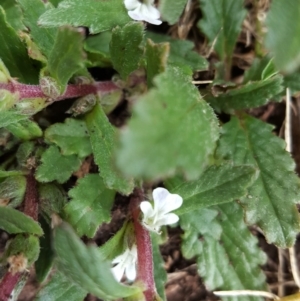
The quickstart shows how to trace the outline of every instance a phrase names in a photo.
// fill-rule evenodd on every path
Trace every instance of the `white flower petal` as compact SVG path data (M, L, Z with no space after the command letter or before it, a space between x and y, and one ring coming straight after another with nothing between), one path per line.
M183 200L181 196L177 194L169 194L165 201L165 204L163 208L163 212L170 212L182 206Z
M170 214L166 214L159 219L156 224L160 226L165 225L170 225L175 223L178 222L179 218L176 214L172 213L168 213Z
M147 19L145 17L145 21L149 23L154 25L158 25L162 24L162 21L161 20Z
M160 13L158 9L153 6L149 4L148 5L144 5L142 9L143 14L145 15L150 19L159 19L160 17Z
M155 214L154 210L150 202L146 201L143 201L142 203L141 201L140 208L144 215L144 217L153 217Z
M132 11L128 11L128 15L134 20L139 21L144 21L144 17L138 13L137 14L136 10Z
M124 273L124 268L122 264L118 264L110 270L112 271L112 272L116 280L120 282Z
M158 201L164 201L169 194L170 194L168 190L164 188L160 187L159 187L155 189L154 189L152 194L153 196L153 198L155 202Z
M124 3L125 6L127 10L132 10L136 9L136 8L141 6L141 3L137 0L125 0Z
M126 267L125 272L127 279L131 281L134 281L136 277L136 268L135 263L133 264L131 264Z
M170 193L169 192L167 189L159 187L159 188L154 189L152 194L155 206L154 204L155 209L153 209L157 212L160 212L165 205L165 202Z

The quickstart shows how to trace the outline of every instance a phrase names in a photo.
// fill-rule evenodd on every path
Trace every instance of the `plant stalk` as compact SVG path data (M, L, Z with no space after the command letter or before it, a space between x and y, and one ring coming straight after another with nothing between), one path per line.
M38 203L39 199L37 187L37 183L34 177L34 170L32 170L28 176L27 174L26 181L26 188L23 213L31 217L31 218L37 221L38 217ZM6 301L10 300L10 297L14 289L21 279L23 273L17 273L13 274L12 272L7 271L7 272L2 279L0 283L0 301Z
M156 293L156 289L154 280L153 261L152 248L151 239L148 230L145 229L140 222L140 209L139 205L144 199L144 195L141 189L136 188L133 193L130 200L130 206L133 219L136 240L138 255L138 260L137 279L142 281L146 286L146 290L144 291L145 301L151 301L155 300Z
M70 98L81 97L91 94L102 93L104 94L121 89L115 85L112 81L104 81L102 82L98 82L91 84L72 84L68 85L64 94L55 99L52 99L52 101L57 101ZM20 99L35 98L50 98L44 94L40 86L38 85L31 85L23 84L15 82L11 82L9 83L0 83L0 90L2 89L10 91L12 93L18 93Z

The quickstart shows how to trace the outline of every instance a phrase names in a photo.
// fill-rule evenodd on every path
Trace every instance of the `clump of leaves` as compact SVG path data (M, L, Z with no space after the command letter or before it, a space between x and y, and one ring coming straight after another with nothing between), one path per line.
M300 54L299 1L285 2L273 0L265 24L257 24L268 27L267 35L257 34L255 59L241 82L232 77L233 56L243 22L249 13L241 0L202 0L194 6L187 0L160 0L157 8L165 25L154 32L144 22L131 20L123 0L8 0L2 0L0 6L0 228L8 233L9 239L0 261L0 301L17 300L33 265L41 286L34 300L59 300L82 301L88 293L104 300L166 300L164 289L167 279L158 246L165 241L157 232L150 236L148 228L143 226L140 205L159 183L183 198L183 205L168 216L179 220L178 226L183 230L181 248L183 257L196 260L198 272L209 290L267 290L265 277L261 267L267 259L248 226L259 226L268 243L281 248L293 247L300 227L297 205L300 195L299 179L294 171L295 165L281 138L273 134L273 126L252 116L250 110L274 101L281 102L284 89L290 87L293 94L300 92L299 77ZM99 228L110 221L121 194L123 212L117 216L117 230L99 246L82 242L95 237ZM130 268L136 269L137 279L133 282L119 283L114 276L112 261L125 265L125 254L133 255L137 246L136 260ZM188 31L192 26L205 39L206 47L214 58L199 54L193 40L182 39L182 25ZM165 28L178 28L178 35L169 36ZM211 75L209 81L194 81L205 74ZM243 300L261 300L261 297L244 296ZM235 295L223 300L239 300ZM200 21L195 21L194 15L201 15ZM136 2L137 7L147 4ZM192 24L185 24L190 17ZM152 211L164 210L163 206Z

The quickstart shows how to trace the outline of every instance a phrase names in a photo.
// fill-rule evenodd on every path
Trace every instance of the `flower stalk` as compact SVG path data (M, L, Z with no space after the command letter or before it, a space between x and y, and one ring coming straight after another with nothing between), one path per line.
M111 81L104 81L102 82L98 82L91 84L72 84L68 85L65 92L61 95L55 99L52 99L52 101L56 101L78 97L82 97L91 94L103 93L104 94L121 89ZM8 83L0 83L0 90L2 89L7 90L12 93L18 93L20 99L35 98L50 98L44 94L40 86L38 85L31 85L23 84L16 82L10 82Z
M32 170L28 176L27 174L26 181L26 188L23 213L31 217L31 218L37 221L38 217L38 203L39 199L37 187L37 183L34 177L34 171ZM19 272L15 273L7 271L0 283L0 301L8 301L14 290L17 285L22 278L22 273Z
M138 260L137 279L142 281L145 284L146 288L144 292L145 300L148 301L154 301L156 294L156 289L154 280L153 261L152 247L150 235L148 231L140 222L140 204L144 199L144 195L141 189L136 188L133 193L130 200L130 207L133 219L136 240L138 255Z

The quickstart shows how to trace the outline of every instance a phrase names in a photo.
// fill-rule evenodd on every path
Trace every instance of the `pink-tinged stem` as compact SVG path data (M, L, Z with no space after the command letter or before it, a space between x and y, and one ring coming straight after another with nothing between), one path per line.
M34 173L32 170L29 175L26 176L26 188L24 206L24 211L23 209L24 214L28 215L29 216L36 221L38 220L38 207L39 197L37 187L37 183L34 177Z
M91 84L78 84L68 85L64 94L53 100L56 101L65 99L85 96L89 94L93 94L100 93L104 94L121 89L112 82L110 81L105 81L103 82L98 82ZM30 85L22 84L14 82L8 83L0 83L0 89L4 89L9 91L12 93L19 93L20 99L33 98L48 98L42 91L39 85Z
M11 272L7 272L2 279L2 280L0 283L0 301L8 301L12 292L19 281L21 277L21 275L20 273L12 274Z
M140 215L140 209L139 205L144 199L143 191L136 188L133 193L130 200L130 206L133 218L138 255L138 264L137 279L142 281L146 285L146 289L144 292L144 294L146 301L151 301L155 300L156 293L156 289L154 280L153 267L153 260L151 239L148 231L141 225L139 217Z
M37 221L38 217L38 203L39 199L37 187L37 183L34 177L34 171L31 171L29 175L26 176L26 188L24 204L24 208L23 212L32 218ZM0 284L0 301L8 301L11 294L16 286L20 280L22 274L18 273L14 274L8 271L4 276Z

